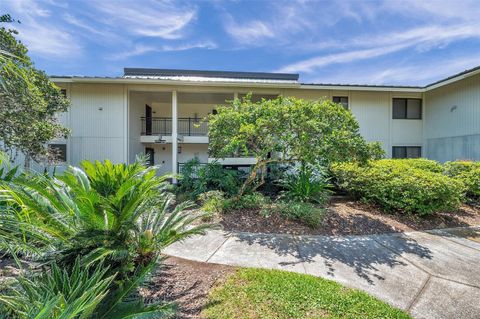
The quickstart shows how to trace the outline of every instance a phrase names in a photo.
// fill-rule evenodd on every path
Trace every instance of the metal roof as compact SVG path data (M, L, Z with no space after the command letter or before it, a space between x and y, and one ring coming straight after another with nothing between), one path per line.
M165 69L135 68L124 68L124 77L165 77L172 78L170 77L191 78L210 78L235 79L258 80L269 80L292 81L298 81L300 74L282 73L249 72L223 71L195 70Z
M186 85L195 85L199 83L206 85L246 86L251 85L258 86L281 87L301 87L307 89L325 88L328 89L376 90L383 91L389 90L408 91L408 90L424 92L462 79L475 74L480 73L480 65L424 86L418 86L355 84L304 83L298 82L299 74L281 73L247 72L225 71L188 70L166 69L132 68L124 68L124 75L119 77L81 76L50 76L54 81L65 82L79 81L84 82L90 81L97 82L122 82L127 83L131 81L139 81L143 83L176 83L181 82Z

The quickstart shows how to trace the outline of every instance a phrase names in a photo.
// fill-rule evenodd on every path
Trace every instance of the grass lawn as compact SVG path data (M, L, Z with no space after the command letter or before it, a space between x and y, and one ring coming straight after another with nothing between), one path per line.
M202 313L205 318L212 319L219 318L223 319L232 318L359 318L412 318L407 314L363 292L345 287L335 282L311 276L275 270L251 269L238 269L221 285L212 290L207 304Z

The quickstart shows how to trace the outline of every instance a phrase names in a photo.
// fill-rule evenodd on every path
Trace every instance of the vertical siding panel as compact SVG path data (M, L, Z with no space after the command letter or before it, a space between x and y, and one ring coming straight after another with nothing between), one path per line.
M71 97L72 105L70 110L71 140L72 155L71 164L78 165L83 159L94 160L100 160L109 159L115 162L124 162L125 147L126 129L125 125L124 96L123 86L112 84L73 84L71 91Z
M425 132L425 143L427 147L428 156L439 161L446 161L460 159L480 160L480 75L476 75L466 79L426 92L428 104L426 109L427 125Z

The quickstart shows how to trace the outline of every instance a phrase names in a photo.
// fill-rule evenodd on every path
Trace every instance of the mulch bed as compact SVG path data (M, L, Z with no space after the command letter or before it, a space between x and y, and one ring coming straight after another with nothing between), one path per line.
M222 282L230 273L234 272L235 268L230 266L198 262L172 257L165 259L164 265L149 281L145 286L140 289L140 294L144 296L147 302L152 301L159 301L174 302L177 306L177 313L175 318L182 319L194 319L201 318L200 313L207 301L208 294L212 287L217 284Z
M267 217L261 215L258 210L243 210L221 215L219 222L226 231L235 231L273 233L282 233L300 235L360 235L388 233L456 227L480 225L480 209L465 205L457 212L451 212L439 213L422 218L416 216L399 213L387 214L381 212L378 208L347 198L333 198L329 205L322 225L316 229L312 229L296 221L287 220L277 213Z

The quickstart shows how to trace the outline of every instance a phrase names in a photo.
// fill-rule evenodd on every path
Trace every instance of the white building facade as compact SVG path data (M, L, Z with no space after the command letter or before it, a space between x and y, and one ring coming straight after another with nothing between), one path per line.
M67 113L61 115L61 122L72 130L69 139L52 141L55 146L64 150L65 164L77 165L83 160L106 160L128 163L133 162L138 154L150 154L154 164L161 165L162 173L170 172L177 173L182 164L195 157L205 163L213 160L208 156L208 124L201 120L208 114L214 112L216 106L251 92L254 99L271 98L279 95L310 99L330 99L343 104L352 112L359 122L361 133L367 141L379 141L389 157L425 157L443 162L458 159L480 160L480 69L476 68L424 87L311 84L300 84L297 74L146 69L125 69L124 76L116 78L82 77L52 77L53 81L64 90L71 101L71 107ZM250 165L256 161L251 158L220 159L227 165Z

